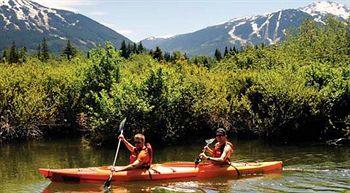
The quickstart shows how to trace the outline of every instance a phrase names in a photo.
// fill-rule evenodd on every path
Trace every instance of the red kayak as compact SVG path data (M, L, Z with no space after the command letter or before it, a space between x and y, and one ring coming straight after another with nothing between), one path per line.
M200 163L196 168L194 162L172 162L161 164L153 164L150 170L143 169L131 170L130 171L114 172L112 180L115 181L128 181L151 180L162 180L188 178L202 178L200 179L222 176L232 176L232 177L279 172L282 170L282 161L272 161L274 162L240 163L233 163L229 166L218 166L208 163ZM44 177L48 178L52 181L59 182L69 181L82 182L105 181L109 178L110 172L110 166L103 166L101 167L78 168L66 169L39 169L39 171ZM116 166L116 169L120 168L122 166Z

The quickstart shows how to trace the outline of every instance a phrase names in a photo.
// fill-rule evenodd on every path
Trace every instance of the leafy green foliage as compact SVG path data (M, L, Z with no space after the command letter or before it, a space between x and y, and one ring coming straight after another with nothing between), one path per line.
M93 144L115 143L118 124L124 117L128 118L126 129L127 136L140 132L144 133L149 141L163 143L178 143L200 137L211 136L214 129L220 126L240 135L258 136L269 139L276 139L280 141L297 140L326 139L350 135L350 26L330 18L324 26L317 25L312 21L306 21L295 35L290 35L285 42L269 46L262 45L248 46L238 51L235 47L225 49L223 59L221 53L215 58L204 56L196 56L188 59L185 53L176 52L163 54L159 47L155 51L145 52L142 44L123 44L119 51L108 42L104 48L100 46L89 51L87 59L80 55L70 60L50 60L46 63L30 57L24 65L1 65L0 90L0 139L12 139L39 135L46 130L41 125L65 123L75 124L76 115L83 115L85 136Z
M42 63L38 60L34 58L29 58L25 65L0 65L0 141L23 139L41 136L48 129L55 126L62 127L66 125L71 125L75 123L75 117L78 111L79 107L78 101L80 94L82 83L82 73L85 66L90 63L88 61L72 60L72 64L63 63L58 61L50 64Z

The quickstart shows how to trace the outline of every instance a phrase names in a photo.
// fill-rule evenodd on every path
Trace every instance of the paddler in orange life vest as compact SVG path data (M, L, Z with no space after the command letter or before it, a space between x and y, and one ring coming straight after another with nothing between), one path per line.
M208 152L211 156L207 156L205 153L201 153L200 156L202 159L209 160L214 164L217 165L229 165L230 163L230 158L233 152L234 148L233 144L228 141L227 139L226 130L222 128L220 128L216 130L216 138L217 142L214 147L214 149L209 148L211 147L205 146L203 150L204 152Z
M150 144L149 143L145 144L145 136L142 134L136 134L134 137L134 142L135 146L134 146L126 140L124 136L122 134L117 138L122 141L123 141L127 148L131 153L130 158L130 164L118 170L113 170L117 172L119 171L123 171L135 169L149 169L152 163L152 149Z

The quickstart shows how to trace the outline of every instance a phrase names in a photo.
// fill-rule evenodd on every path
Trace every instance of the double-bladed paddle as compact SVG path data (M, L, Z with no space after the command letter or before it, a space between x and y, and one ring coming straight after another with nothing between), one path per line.
M205 140L206 144L206 146L208 146L214 142L215 138L211 138L213 139L209 139ZM198 157L195 159L195 166L196 168L201 161L202 163L202 158ZM205 150L203 150L202 153L205 153Z
M109 178L105 181L104 186L104 190L109 189L112 181L112 177L113 175L114 169L118 155L121 141L119 138L119 140L115 156L111 170L111 172ZM126 120L126 118L124 118L121 122L119 126L119 130L122 135L123 133L124 127Z

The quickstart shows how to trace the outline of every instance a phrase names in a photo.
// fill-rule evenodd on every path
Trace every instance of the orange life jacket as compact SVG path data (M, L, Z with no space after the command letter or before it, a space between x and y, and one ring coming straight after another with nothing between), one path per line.
M217 158L221 157L221 156L224 151L225 146L227 145L231 146L232 150L234 150L234 147L232 143L227 141L226 143L220 145L219 143L216 143L213 150L212 157ZM230 161L229 159L230 157L233 152L233 151L229 152L228 153L226 156L225 161L227 163L231 162Z
M142 150L146 151L146 152L149 157L147 161L148 162L142 163L143 164L139 167L145 169L149 169L152 163L153 159L153 151L151 145L149 143L145 143L147 144L141 149L134 148L134 149L129 158L130 162L130 164L135 162L138 156Z

